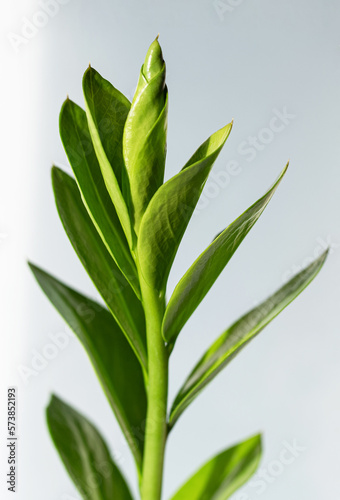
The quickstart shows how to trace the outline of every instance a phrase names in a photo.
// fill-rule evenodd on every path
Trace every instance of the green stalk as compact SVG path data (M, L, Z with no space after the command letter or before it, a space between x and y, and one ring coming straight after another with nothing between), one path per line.
M142 500L161 500L163 471L165 447L167 435L167 407L168 385L168 353L163 339L161 333L161 328L164 311L164 297L159 297L157 291L149 286L144 280L140 273L141 288L146 321L148 357L149 362L148 383L148 404L146 426L143 468L143 474L141 486L141 496Z

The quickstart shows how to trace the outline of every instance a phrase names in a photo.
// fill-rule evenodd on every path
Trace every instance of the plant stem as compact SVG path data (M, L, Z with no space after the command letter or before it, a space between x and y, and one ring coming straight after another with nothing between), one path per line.
M162 491L163 468L165 447L167 432L167 404L168 382L168 353L163 339L161 333L161 327L164 311L164 298L159 297L158 293L145 282L142 276L140 277L143 302L146 318L147 341L148 355L148 405L146 425L144 454L141 489L141 494L142 500L160 500Z

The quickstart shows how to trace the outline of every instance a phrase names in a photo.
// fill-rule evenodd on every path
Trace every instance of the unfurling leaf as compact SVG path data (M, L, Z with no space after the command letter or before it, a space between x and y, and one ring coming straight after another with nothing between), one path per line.
M271 189L214 239L210 245L197 259L181 279L177 285L170 299L164 316L163 325L163 336L166 341L173 345L182 328L208 292L239 246L250 230L259 218L272 197L276 189L283 177L287 169L287 165Z
M145 321L143 307L125 278L108 252L90 218L84 206L75 181L68 175L54 166L52 170L52 181L58 212L66 232L78 256L85 268L132 347L141 363L146 374L147 368Z
M168 276L174 259L180 243L212 167L231 131L232 123L213 134L208 140L204 142L179 173L162 185L152 199L146 211L142 221L138 243L138 255L142 274L146 282L160 292L164 292Z
M132 496L124 478L111 456L106 444L97 429L83 416L56 396L52 396L51 401L47 409L47 422L53 441L69 475L85 500L132 500Z
M194 474L177 492L170 500L226 500L239 488L246 483L255 472L259 464L261 456L261 436L257 435L219 454L209 461Z
M167 120L167 89L165 83L165 65L157 38L150 46L140 73L139 81L125 125L123 140L123 152L129 180L130 192L130 214L133 221L135 231L138 235L140 223L144 213L152 197L163 182L166 152Z
M77 336L84 347L93 365L106 395L133 453L140 472L142 464L144 438L143 434L147 403L142 369L129 343L109 311L97 303L65 285L52 276L30 263L31 269L43 291Z
M316 276L322 267L327 255L327 251L305 269L295 276L286 284L266 300L239 319L220 336L207 351L195 367L183 385L175 399L171 410L169 422L171 428L188 405L191 403L200 392L245 346L263 330L266 325L270 322L302 292L311 282Z

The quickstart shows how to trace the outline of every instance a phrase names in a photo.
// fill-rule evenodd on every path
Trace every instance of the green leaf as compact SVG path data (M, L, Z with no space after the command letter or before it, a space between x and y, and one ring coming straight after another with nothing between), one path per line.
M132 496L126 483L119 469L111 457L106 444L96 428L86 418L55 396L53 396L47 409L47 420L51 436L65 467L74 483L85 500L132 500Z
M120 327L126 336L141 364L146 374L147 368L146 341L144 312L140 302L127 281L108 252L90 218L83 204L76 182L68 174L53 166L52 173L52 181L58 212L66 232L78 256Z
M113 206L110 196L104 182L102 174L91 139L85 112L68 98L62 106L60 117L60 133L63 144L80 189L83 201L96 228L116 263L128 280L138 296L140 296L138 279L136 267L132 257L126 237L131 238L130 222L125 219L129 216L125 205L126 215L122 216L123 210L118 202ZM121 205L125 204L124 199ZM97 148L99 148L97 140ZM113 171L110 166L113 175Z
M96 154L102 170L104 181L106 177L104 173L107 169L113 170L115 176L122 192L123 178L127 176L123 157L122 142L124 127L131 105L128 99L109 82L105 79L93 68L89 67L86 71L83 78L83 89L89 129Z
M43 291L77 336L84 347L92 363L111 406L134 455L138 468L141 473L144 439L143 428L146 417L147 401L142 369L125 336L109 311L90 299L70 288L47 273L30 263L31 269Z
M238 489L248 481L255 472L259 464L261 456L261 436L257 435L217 455L196 472L177 492L170 500L226 500Z
M197 203L211 169L216 159L229 135L232 127L232 123L213 134L195 153L180 172L161 186L152 199L146 211L141 224L138 246L138 254L141 271L146 282L152 287L156 288L160 293L164 292L168 276L174 259L183 235Z
M127 206L129 202L129 191L128 178L124 160L122 143L124 127L131 105L128 99L94 69L90 67L86 70L83 79L83 88L86 112L90 132L94 148L100 167L107 190L120 217L123 226L128 233L128 239L131 247L134 238L130 222L128 218Z
M259 218L272 197L278 185L286 172L288 165L287 165L271 189L261 198L249 208L237 219L220 234L216 237L207 249L201 254L184 275L176 286L168 304L164 317L163 324L163 335L165 340L173 345L182 328L208 292L241 243L250 230Z
M175 399L170 413L169 424L171 428L186 408L212 379L254 338L286 307L309 285L319 272L327 256L328 250L302 271L295 276L275 293L259 305L240 318L219 337L207 351L195 367L186 380Z
M141 70L139 81L125 125L123 140L123 152L129 179L131 202L130 212L133 219L136 233L138 235L141 219L153 195L163 183L166 152L167 120L168 105L167 90L165 83L165 66L158 40L155 40L149 49L144 63Z

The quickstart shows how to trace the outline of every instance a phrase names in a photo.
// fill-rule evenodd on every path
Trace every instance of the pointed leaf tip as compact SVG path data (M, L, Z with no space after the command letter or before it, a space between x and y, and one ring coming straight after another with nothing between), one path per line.
M86 351L101 383L104 391L131 448L139 471L141 470L144 440L142 432L137 437L135 431L145 419L147 402L142 369L127 339L109 311L97 303L68 286L43 270L32 265L32 271L37 281L44 293L74 332ZM129 372L129 379L125 377L125 372ZM124 358L124 368L120 363Z
M165 341L173 343L176 339L182 328L192 314L201 302L225 267L241 243L263 212L275 192L283 177L287 169L286 166L272 187L258 200L222 232L213 241L209 246L196 260L177 284L167 306L163 321L163 336ZM211 143L205 143L202 148L208 151L211 147ZM222 128L222 135L229 136ZM197 151L193 157L196 161Z
M47 421L50 433L57 450L70 476L83 497L89 500L96 500L106 498L113 498L121 500L133 500L128 486L121 472L112 458L104 439L93 424L77 411L54 395L53 394L46 410ZM110 470L110 474L105 473L98 468L98 464L103 464ZM97 481L89 481L89 477L95 477Z
M110 254L131 285L137 296L139 296L139 287L136 267L129 249L128 238L131 226L126 205L121 193L115 173L108 163L107 156L103 153L101 163L99 162L96 151L101 143L101 137L97 135L97 142L91 139L88 120L84 110L68 99L63 105L60 114L59 125L61 138L81 194L82 201L94 225ZM95 78L98 74L95 69L87 70L85 78L89 86L95 87ZM110 136L118 134L120 140L123 133L116 132L119 128L117 124ZM117 165L120 160L123 164L122 152L118 155L116 146ZM109 184L112 188L111 192L106 188ZM112 184L107 180L111 174ZM117 197L113 196L113 191L117 192ZM60 199L61 203L66 204L65 200ZM110 111L107 105L106 111ZM107 174L107 178L102 174Z
M249 311L230 326L210 347L202 357L185 381L172 406L169 419L170 430L184 411L197 396L213 379L223 369L227 366L246 345L253 339L310 284L320 271L328 254L328 249L314 261L299 273L294 276L287 283L256 307Z
M165 64L164 61L161 47L158 41L158 35L150 46L146 55L143 68L143 72L145 77L149 82L153 78L160 72L163 70Z
M166 70L160 46L156 38L149 47L140 75L138 83L124 129L123 140L123 154L129 182L129 204L130 214L136 236L138 236L141 220L152 197L163 183L166 153L168 95L165 83Z
M211 459L196 472L177 492L170 500L226 500L249 479L255 472L259 464L262 450L261 441L261 436L257 435L222 452Z
M229 135L231 128L230 123L208 138L196 151L180 172L161 186L153 197L143 217L140 229L138 244L139 261L141 272L146 282L159 291L164 291L169 273L180 243L212 167Z
M145 322L142 305L135 294L109 252L100 234L94 225L82 200L76 181L60 169L54 169L52 177L52 182L58 211L65 230L78 256L92 280L108 306L112 314L126 335L143 367L146 369L147 364L146 357L146 345L144 327ZM107 228L109 236L114 237L114 227ZM117 250L117 238L113 240Z
M46 413L48 413L52 408L54 404L58 404L58 403L62 404L62 400L54 393L51 393L50 396L48 404L46 408Z

